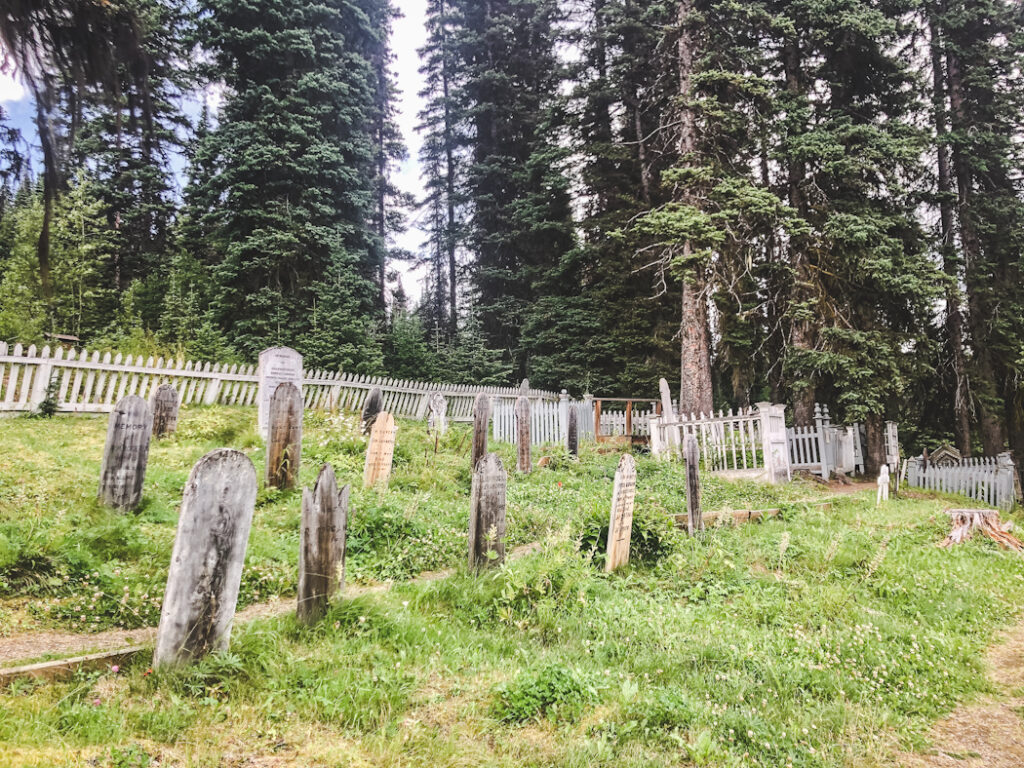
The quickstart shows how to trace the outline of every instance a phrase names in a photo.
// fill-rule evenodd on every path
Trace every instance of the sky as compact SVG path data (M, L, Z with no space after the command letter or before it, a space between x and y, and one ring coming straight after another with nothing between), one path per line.
M392 46L395 55L394 68L399 90L398 103L398 122L408 147L409 155L398 171L395 181L402 190L413 193L418 199L422 195L423 185L420 176L419 151L422 143L415 129L424 102L419 95L422 85L418 51L426 42L426 14L427 0L396 0L395 4L403 15L393 23ZM25 87L9 74L0 72L0 104L9 115L13 124L27 137L34 134L31 116L32 105ZM415 301L422 293L420 282L423 276L420 271L410 269L407 264L396 264L405 292ZM415 211L410 218L410 227L396 245L411 251L418 251L425 237L424 233L418 228Z

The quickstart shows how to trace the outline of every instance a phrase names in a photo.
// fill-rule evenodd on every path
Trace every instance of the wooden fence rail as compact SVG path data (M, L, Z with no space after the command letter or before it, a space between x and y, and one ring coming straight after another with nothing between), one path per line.
M168 359L74 350L13 346L0 341L0 413L33 412L44 399L51 382L55 382L55 396L59 412L82 413L110 412L121 397L132 394L146 398L161 384L170 383L177 389L182 405L256 405L258 379L256 365L227 365ZM304 405L308 409L354 409L360 407L367 391L380 386L384 396L384 408L396 415L417 418L425 417L428 397L439 391L448 401L449 420L471 421L474 396L482 391L498 399L514 400L519 394L519 388L430 383L307 369L303 382ZM528 395L540 401L558 400L557 393L531 389Z
M954 464L937 465L926 465L922 457L908 459L907 474L908 485L926 490L963 495L1004 511L1011 510L1015 497L1015 468L1010 453L1002 453L995 457L980 457L963 459Z

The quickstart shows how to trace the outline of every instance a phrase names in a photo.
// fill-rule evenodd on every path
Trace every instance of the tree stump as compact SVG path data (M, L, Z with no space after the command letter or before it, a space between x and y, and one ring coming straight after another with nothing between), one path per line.
M148 405L141 397L131 395L119 401L110 415L102 463L99 491L99 498L104 504L123 511L135 509L141 500L153 423L153 417Z
M531 408L528 398L522 395L517 398L515 408L517 435L517 471L525 474L530 473L532 469L531 451L532 447L531 434Z
M177 425L179 408L179 398L177 390L171 384L164 384L154 391L150 399L150 405L153 415L153 436L159 439L174 433Z
M350 485L339 491L334 471L330 464L325 464L320 472L313 490L303 489L297 608L297 618L302 624L313 624L326 613L329 600L343 588Z
M269 408L269 434L267 446L265 474L265 485L270 488L285 489L293 489L297 485L301 461L302 432L303 410L304 406L301 391L293 383L287 382L279 385L271 398Z
M502 564L505 556L507 474L498 455L491 452L481 459L473 473L469 530L469 566L471 570Z
M157 635L153 666L178 664L227 647L238 596L243 565L257 493L256 471L252 463L241 451L219 449L203 457L193 468L185 487Z
M378 415L383 409L383 396L381 388L375 386L368 394L364 402L361 415L361 431L364 435L369 433Z
M475 471L477 463L483 458L487 451L489 422L491 413L491 405L489 396L481 392L476 398L474 405L474 422L471 458L471 469Z
M971 537L974 531L979 531L1005 548L1020 552L1024 551L1024 544L1009 532L1011 524L1001 524L998 510L970 509L952 509L946 511L951 520L952 530L945 540L940 543L940 547L947 548L964 541Z

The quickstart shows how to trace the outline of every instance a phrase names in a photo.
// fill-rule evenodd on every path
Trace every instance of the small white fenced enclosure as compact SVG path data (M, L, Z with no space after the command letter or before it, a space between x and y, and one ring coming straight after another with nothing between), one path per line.
M1002 453L995 457L979 457L962 459L958 462L939 466L932 464L925 465L923 457L909 458L907 464L907 485L927 490L963 495L1004 511L1011 510L1016 496L1015 483L1015 466L1009 453Z
M34 412L44 399L51 381L56 382L57 411L72 413L108 413L123 396L134 394L146 398L161 384L170 383L178 390L181 405L256 405L258 390L258 378L256 365L229 365L125 356L118 354L71 350L15 346L0 341L0 413ZM305 409L355 409L360 407L367 392L374 387L382 388L384 408L395 415L413 418L424 418L431 393L440 392L448 401L448 419L455 421L472 421L473 400L480 391L512 403L519 394L519 388L429 383L306 369L302 381ZM530 389L529 396L541 400L557 400L558 394Z
M794 426L787 429L791 469L808 471L827 479L832 472L864 474L861 425L857 424L847 427L833 426L827 405L815 404L814 424ZM886 462L894 472L899 459L898 438L898 429L895 422L886 422Z

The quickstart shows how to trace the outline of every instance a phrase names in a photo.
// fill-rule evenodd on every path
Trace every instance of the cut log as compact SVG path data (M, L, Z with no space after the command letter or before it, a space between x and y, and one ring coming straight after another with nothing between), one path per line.
M948 548L969 539L975 530L981 531L983 535L995 541L1005 548L1020 552L1024 551L1024 543L1008 532L1012 527L1011 523L1001 524L998 510L970 509L952 509L946 511L951 519L952 531L938 546Z

